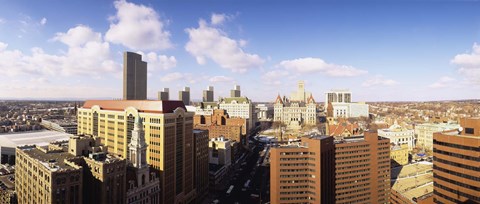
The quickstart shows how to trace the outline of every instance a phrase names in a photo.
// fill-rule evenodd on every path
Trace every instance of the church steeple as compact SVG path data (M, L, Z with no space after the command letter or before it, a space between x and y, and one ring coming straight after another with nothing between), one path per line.
M147 167L146 157L147 145L145 141L145 133L143 129L143 126L142 119L139 114L135 119L134 128L132 131L132 135L130 144L128 145L130 154L129 162L130 161L134 167L139 168Z

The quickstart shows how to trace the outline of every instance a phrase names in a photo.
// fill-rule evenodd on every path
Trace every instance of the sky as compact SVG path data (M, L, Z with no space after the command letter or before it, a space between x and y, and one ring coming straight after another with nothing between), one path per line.
M0 0L0 99L118 99L122 97L123 52L130 51L140 53L148 64L148 99L155 99L162 88L170 88L170 99L178 100L178 92L185 86L191 87L191 99L201 99L202 91L210 85L214 86L215 98L227 96L236 83L241 86L242 94L256 101L273 102L278 94L288 96L296 89L298 80L304 80L306 89L318 101L324 101L324 93L332 89L350 89L353 101L414 101L480 99L480 2L448 0L440 1L357 1L342 0L338 1L283 0L243 1L226 0L170 1L66 1L54 0L48 1Z

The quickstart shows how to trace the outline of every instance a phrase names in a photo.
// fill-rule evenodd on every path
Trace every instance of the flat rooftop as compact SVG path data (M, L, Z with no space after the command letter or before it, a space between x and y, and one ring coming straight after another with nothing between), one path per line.
M68 140L72 134L65 133L54 131L44 130L42 131L36 131L24 132L14 133L0 134L0 147L9 147L14 148L18 146L28 145L32 145L34 144L40 146L46 146L51 142Z
M27 155L36 160L46 167L52 171L73 170L77 169L65 163L65 159L70 159L75 157L76 156L72 155L65 151L57 152L50 152L46 153L35 147L31 148L26 148L22 149Z
M433 192L433 173L429 173L425 174L422 174L422 175L405 178L403 178L397 179L392 187L392 190L394 190L408 199L411 200L415 197L416 198L429 194Z
M187 109L182 101L172 100L167 101L149 100L89 100L84 103L82 108L89 109L96 105L99 106L102 110L123 111L129 107L133 107L139 110L139 112L156 113L173 113L174 110L178 108L182 108L186 111Z
M417 162L419 163L411 164L391 169L391 171L392 179L410 177L415 175L422 174L428 172L433 172L433 163L429 162Z

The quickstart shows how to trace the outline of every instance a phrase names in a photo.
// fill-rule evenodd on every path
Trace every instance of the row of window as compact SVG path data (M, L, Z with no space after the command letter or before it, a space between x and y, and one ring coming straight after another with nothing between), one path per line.
M442 171L442 172L453 175L464 178L469 179L475 181L480 181L480 177L473 176L450 170L442 168L434 164L433 167L434 170Z
M480 147L474 147L462 145L449 143L445 142L442 142L434 139L433 142L435 145L439 145L449 147L456 148L461 150L465 150L477 152L480 152Z
M439 158L434 156L433 159L435 161L446 164L453 166L454 166L475 171L480 171L480 167L477 167L468 165L455 162L449 161L442 159Z
M480 161L480 157L474 157L466 155L456 153L440 150L436 148L433 148L433 152L436 153L437 153L449 156L456 157L461 159L465 159L475 161Z

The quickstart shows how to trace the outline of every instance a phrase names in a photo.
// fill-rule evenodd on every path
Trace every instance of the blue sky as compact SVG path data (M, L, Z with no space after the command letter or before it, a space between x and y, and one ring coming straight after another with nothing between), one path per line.
M156 99L156 92L165 87L170 88L171 99L177 99L178 91L185 86L191 87L192 99L200 99L202 90L212 84L215 88L215 97L227 95L235 83L241 86L242 94L256 101L273 101L278 93L288 95L295 90L297 80L305 80L307 90L312 92L317 101L324 101L324 92L333 89L351 89L354 101L443 100L480 98L480 39L480 1L301 1L141 1L12 1L0 0L0 72L0 99L122 98L122 51L140 52L148 63L148 97Z

